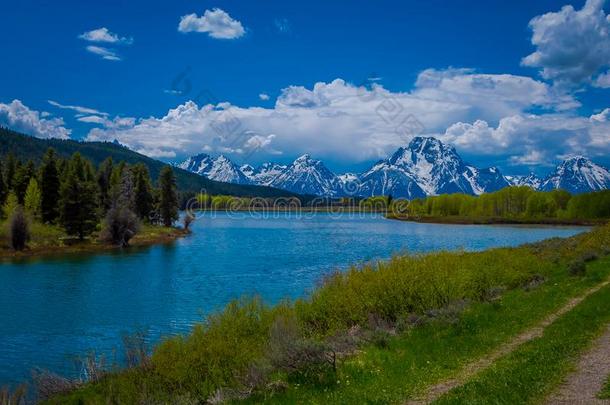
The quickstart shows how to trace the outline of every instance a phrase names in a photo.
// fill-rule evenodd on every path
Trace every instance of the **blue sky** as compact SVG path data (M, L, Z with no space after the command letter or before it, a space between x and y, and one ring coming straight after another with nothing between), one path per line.
M118 140L138 151L166 160L179 160L196 152L225 153L238 162L289 161L306 152L324 160L335 170L359 170L417 135L433 135L453 144L465 158L478 165L499 165L505 173L544 172L565 155L584 154L605 165L610 164L609 116L610 52L608 5L601 1L516 1L512 2L438 1L336 1L332 2L160 1L57 2L28 0L4 4L1 31L4 64L0 63L0 123L42 137L55 136L94 140ZM388 108L400 108L400 118L409 117L421 125L417 129L399 130L397 121L388 122Z

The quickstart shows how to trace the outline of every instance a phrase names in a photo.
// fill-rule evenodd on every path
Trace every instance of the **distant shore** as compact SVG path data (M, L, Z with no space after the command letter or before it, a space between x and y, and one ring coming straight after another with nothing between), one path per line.
M546 225L569 226L593 226L606 224L609 220L603 219L592 220L576 219L543 218L537 219L501 218L497 217L475 217L445 216L441 217L437 216L424 216L420 217L410 216L399 216L388 214L386 218L395 220L424 223L448 224L465 225Z

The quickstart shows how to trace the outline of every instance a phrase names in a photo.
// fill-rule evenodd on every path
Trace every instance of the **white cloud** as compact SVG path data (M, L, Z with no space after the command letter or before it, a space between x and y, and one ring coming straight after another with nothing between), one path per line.
M470 123L459 122L452 125L441 135L441 139L473 154L490 155L494 156L513 155L510 159L514 164L546 164L567 153L578 153L590 156L607 156L610 152L610 123L607 119L610 108L601 113L588 117L583 117L561 113L537 115L529 114L516 115L503 118L495 128L489 125L486 121L480 120Z
M129 37L122 37L110 31L104 27L92 30L79 35L79 38L91 42L107 43L118 44L120 43L125 44L129 44L133 43L133 38Z
M525 116L533 109L541 109L549 115L569 115L566 109L580 105L571 95L560 92L547 84L522 76L481 74L468 70L451 70L446 71L426 70L420 75L412 92L391 92L375 82L369 87L356 86L337 79L329 83L319 82L311 88L292 86L283 89L273 108L233 106L229 103L201 106L188 102L169 111L165 116L137 119L132 126L119 129L99 128L93 129L88 136L91 140L118 140L136 150L151 150L161 153L175 152L179 156L191 155L205 149L213 153L231 150L253 161L263 161L281 153L288 158L307 152L317 157L352 163L376 159L387 155L397 147L408 143L413 136L423 134L443 134L452 124L482 121L481 128L498 125L504 117ZM494 134L502 148L514 147L514 142ZM255 156L249 156L254 141L258 142ZM247 134L255 134L259 137L249 142L252 136ZM509 121L503 120L503 127L508 126Z
M590 120L592 121L603 122L610 121L610 108L607 108L597 114L591 115ZM607 135L610 137L610 134Z
M270 99L270 96L268 94L264 93L260 93L259 96L260 100L266 101Z
M63 105L56 101L51 100L47 100L49 104L55 107L62 109L66 109L75 111L81 114L91 114L98 115L107 116L108 114L95 109L81 106L73 105Z
M604 88L610 88L610 70L608 70L608 71L604 73L599 75L596 79L593 84L595 87Z
M582 10L575 10L571 5L567 5L557 12L550 12L536 17L531 20L529 25L532 30L531 42L536 47L536 51L522 59L522 65L539 68L543 78L553 80L560 84L572 85L590 81L595 74L603 67L610 65L610 17L606 16L603 8L604 0L587 0Z
M110 49L103 47L91 45L90 45L86 47L87 51L100 56L105 60L116 61L120 61L121 57L114 51Z
M203 16L199 17L194 13L182 16L177 30L184 33L192 32L207 33L213 38L220 39L234 39L242 37L245 33L245 29L240 22L234 19L227 13L223 9L215 8L211 10L205 10Z
M8 104L0 103L0 125L40 138L53 138L68 139L71 132L72 131L64 127L64 121L60 118L44 118L45 114L32 110L26 106L19 100L14 100Z

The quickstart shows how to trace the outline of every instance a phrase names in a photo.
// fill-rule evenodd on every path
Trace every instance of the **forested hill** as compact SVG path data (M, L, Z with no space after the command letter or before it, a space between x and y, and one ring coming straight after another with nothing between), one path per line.
M38 164L49 147L54 148L59 156L66 158L71 156L74 152L78 152L97 166L108 157L112 157L114 162L124 161L129 164L144 163L149 169L152 178L155 182L161 169L166 163L148 157L117 144L106 142L81 142L70 140L48 139L41 139L22 134L5 128L0 127L0 159L4 159L10 152L17 158L24 162L31 160ZM296 194L286 191L268 187L245 185L240 185L209 180L203 177L178 168L174 168L179 190L183 192L197 192L204 190L210 194L217 194L238 196L261 197L296 196Z

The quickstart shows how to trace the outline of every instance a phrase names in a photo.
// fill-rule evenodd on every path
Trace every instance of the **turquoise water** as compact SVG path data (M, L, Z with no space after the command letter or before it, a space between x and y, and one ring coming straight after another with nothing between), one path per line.
M121 338L125 333L145 330L151 343L166 335L186 332L207 313L222 307L230 300L245 294L260 294L267 302L275 302L283 298L303 296L324 274L350 264L386 258L396 253L411 251L418 252L460 248L478 250L494 246L516 245L556 236L564 237L582 232L585 228L545 227L474 226L423 224L394 221L370 215L340 215L318 214L301 217L284 213L267 218L253 217L240 214L209 213L193 224L194 235L169 245L112 253L6 263L0 264L0 386L28 379L33 368L42 367L64 375L79 376L80 370L75 359L90 351L105 355L108 361L120 360Z

